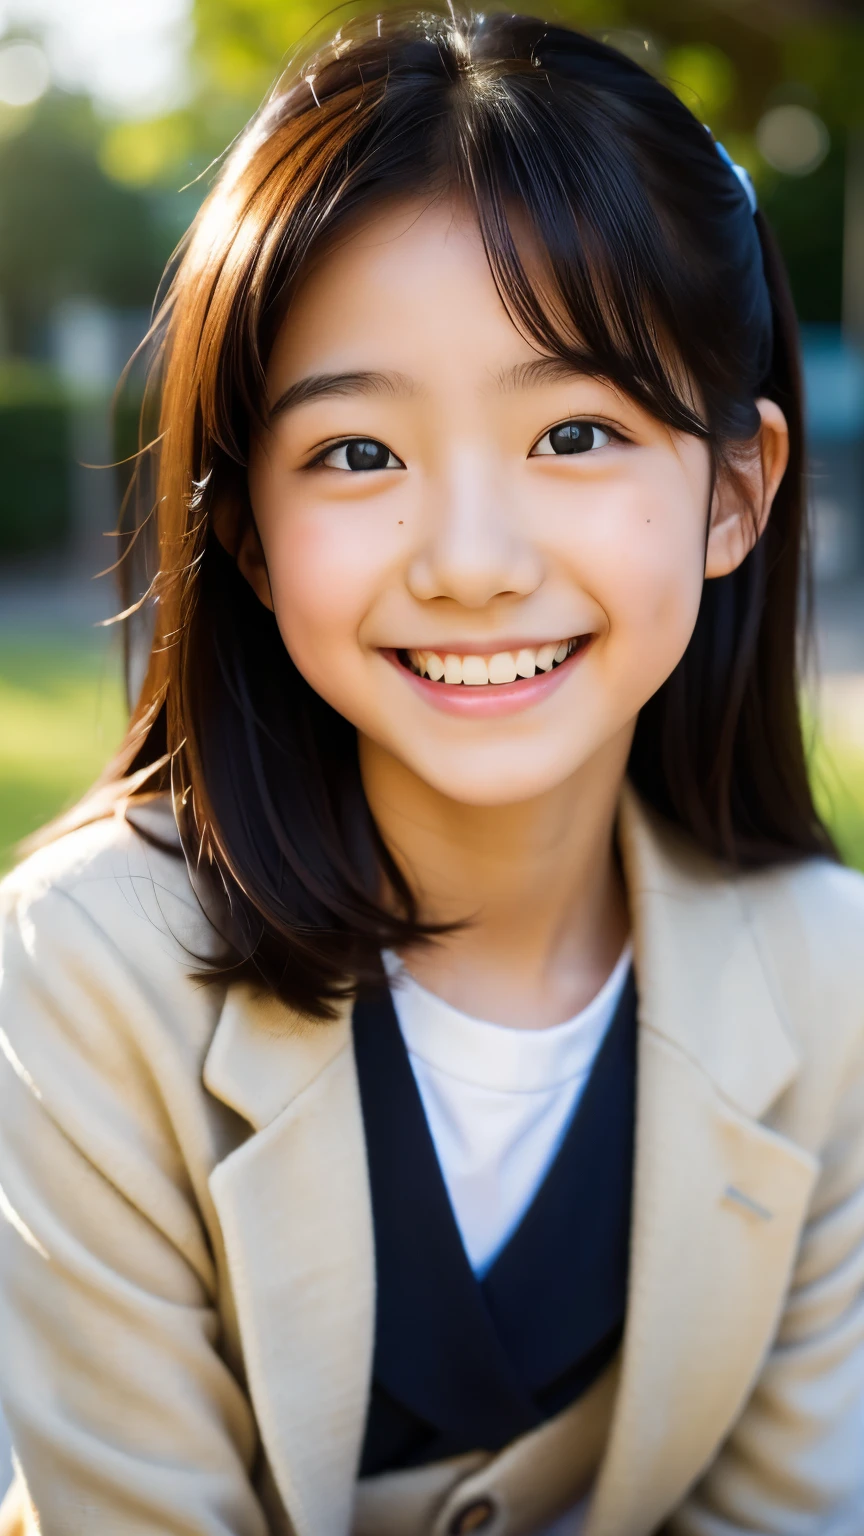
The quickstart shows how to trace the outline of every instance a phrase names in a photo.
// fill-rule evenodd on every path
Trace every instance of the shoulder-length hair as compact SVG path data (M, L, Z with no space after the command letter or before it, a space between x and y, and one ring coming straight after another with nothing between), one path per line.
M492 274L512 319L539 348L613 382L665 423L706 441L718 473L734 473L736 446L752 441L758 429L757 396L775 399L790 423L791 459L764 535L734 574L706 582L695 630L680 664L640 713L629 765L630 778L646 801L713 856L742 868L834 851L811 799L798 714L796 632L805 524L802 406L795 319L783 270L771 234L707 131L666 86L615 50L577 32L522 16L423 13L383 13L352 24L283 78L228 158L172 268L157 317L159 425L152 459L157 489L135 527L134 552L152 561L146 604L153 639L113 778L120 791L171 787L188 861L207 909L226 939L225 967L257 977L295 1007L324 1017L345 987L380 977L380 949L428 936L413 896L372 821L359 778L355 731L308 687L283 646L273 616L258 603L213 528L220 508L232 507L236 532L251 515L245 475L250 425L262 417L268 353L304 266L344 223L387 200L453 191L475 211ZM540 294L521 257L526 224L552 279Z

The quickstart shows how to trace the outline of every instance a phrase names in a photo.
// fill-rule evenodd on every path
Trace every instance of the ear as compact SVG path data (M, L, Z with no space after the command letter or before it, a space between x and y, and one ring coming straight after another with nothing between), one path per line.
M245 479L241 485L230 480L222 486L211 513L211 527L222 546L235 562L261 603L272 611L273 604L265 558L252 511L249 505Z
M247 520L235 554L235 558L239 569L263 605L273 611L273 602L266 561L254 517L250 516Z
M705 578L714 578L726 575L738 568L764 531L774 499L787 465L789 454L789 433L785 415L774 401L763 398L756 401L761 420L759 433L748 456L735 466L734 473L720 475L714 490L706 551Z

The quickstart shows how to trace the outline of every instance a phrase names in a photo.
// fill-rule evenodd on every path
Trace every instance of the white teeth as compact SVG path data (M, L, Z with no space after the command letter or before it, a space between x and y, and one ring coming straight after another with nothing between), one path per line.
M482 657L474 655L466 655L462 660L462 680L465 685L484 685L489 683L489 673L487 663Z
M413 649L403 652L413 670L420 676L427 676L434 682L444 681L448 685L482 686L487 684L498 685L512 683L518 678L529 679L534 677L537 671L546 673L569 657L574 642L565 640L560 642L547 642L537 647L523 647L516 652L502 651L487 658L477 654L460 655L449 653L443 656L439 652Z
M488 665L488 672L489 682L493 684L502 684L514 682L517 676L516 662L512 653L508 652L495 653L490 659Z

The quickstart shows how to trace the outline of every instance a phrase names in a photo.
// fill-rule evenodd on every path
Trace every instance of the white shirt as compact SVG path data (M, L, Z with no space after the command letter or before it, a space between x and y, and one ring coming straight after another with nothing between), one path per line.
M602 989L581 1013L559 1025L542 1029L523 1029L497 1025L468 1016L421 987L392 952L383 955L397 1015L462 1240L474 1273L482 1278L527 1211L561 1145L623 991L631 957L629 942Z
M619 1002L632 959L629 941L605 984L584 1010L563 1024L543 1029L522 1029L492 1024L462 1013L419 985L393 952L383 954L398 1019L463 1244L475 1274L484 1275L527 1211L560 1147ZM588 1504L587 1496L545 1530L542 1536L580 1536Z

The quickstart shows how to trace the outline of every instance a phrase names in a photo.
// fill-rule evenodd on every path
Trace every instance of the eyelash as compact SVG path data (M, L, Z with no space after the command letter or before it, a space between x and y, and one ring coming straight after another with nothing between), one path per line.
M609 424L594 419L574 416L565 418L555 423L536 439L529 453L528 457L546 456L536 454L537 445L553 432L564 426L574 424L583 427L595 428L607 435L611 442L622 444L630 441L624 435ZM332 452L356 442L374 442L384 449L388 446L379 440L354 434L332 442L321 448L304 467L309 470L324 466L324 461ZM376 471L340 471L338 473L371 473ZM568 457L572 455L552 453L549 457ZM399 457L387 449L395 459Z
M629 441L622 432L614 428L608 423L592 418L573 416L562 419L554 424L537 438L528 456L546 456L537 454L538 445L562 427L574 425L580 428L591 428L601 432L607 437L609 443L600 446L609 446L613 442L621 444ZM553 454L548 456L565 457L572 456L567 454L557 455Z
M333 441L327 444L315 454L313 458L303 467L310 470L322 466L327 456L341 448L359 442L371 442L383 448L388 446L380 440L357 434ZM399 457L388 450L395 459ZM364 473L373 472L368 470ZM342 473L347 471L336 471Z

